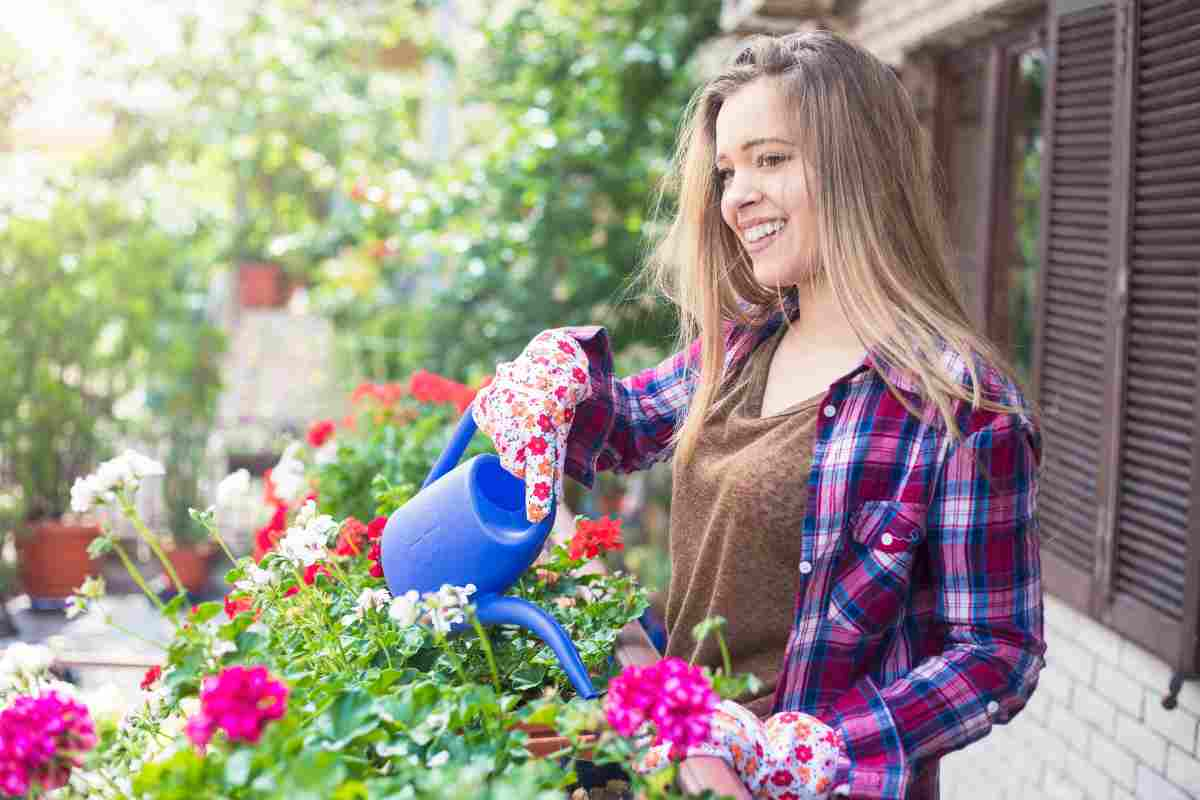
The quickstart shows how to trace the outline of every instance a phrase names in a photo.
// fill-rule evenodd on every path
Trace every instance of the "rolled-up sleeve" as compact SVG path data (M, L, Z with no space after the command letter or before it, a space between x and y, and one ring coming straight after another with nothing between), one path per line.
M567 443L564 472L588 488L593 487L596 471L610 469L621 474L643 469L670 456L672 438L677 424L689 405L694 377L688 374L699 364L700 342L695 340L687 349L674 354L657 365L622 379L616 378L607 330L598 326L562 328L580 344L588 357L591 391L590 397L577 407Z

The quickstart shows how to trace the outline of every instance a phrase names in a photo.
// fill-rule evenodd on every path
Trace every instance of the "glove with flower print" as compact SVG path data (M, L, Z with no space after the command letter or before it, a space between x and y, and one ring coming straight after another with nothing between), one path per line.
M533 523L544 519L555 501L562 496L562 480L567 440L576 406L591 395L587 356L573 337L561 330L547 330L537 335L514 361L498 363L493 381L480 390L474 401L472 413L477 426L491 438L504 468L526 482L526 515Z
M831 796L841 745L836 731L815 717L797 712L784 712L773 715L764 721L739 704L722 700L711 719L711 733L707 743L688 748L686 756L710 756L720 758L733 768L754 797L775 800L825 800ZM641 773L651 772L666 765L668 754L665 744L653 747L634 767Z

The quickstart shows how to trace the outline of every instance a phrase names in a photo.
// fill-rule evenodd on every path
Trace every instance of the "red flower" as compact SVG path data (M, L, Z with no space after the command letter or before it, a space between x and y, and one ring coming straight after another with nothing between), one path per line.
M538 418L538 425L544 433L551 433L554 429L554 424L552 419L546 414L540 414Z
M776 771L771 775L770 779L772 783L780 787L792 785L794 779L791 773L785 769L781 769Z
M557 400L561 402L565 402L567 393L567 388L564 386L560 386L555 389L554 394Z
M576 531L569 546L569 555L572 559L595 558L602 552L623 550L623 542L621 538L621 520L606 518L595 521L580 518L577 522Z
M534 496L540 500L544 500L548 498L550 494L550 487L548 483L542 482L538 482L534 488Z
M248 596L240 596L235 598L230 595L226 595L224 602L224 609L227 616L230 620L236 618L239 614L253 610L253 600ZM256 614L256 620L258 615Z
M373 562L369 572L372 577L380 578L385 577L381 563L381 543L379 539L375 539L372 543L368 558Z
M420 402L434 404L454 404L459 413L463 413L474 398L476 390L465 385L425 370L419 370L410 376L409 389L412 396Z
M343 525L334 551L337 556L357 556L367 550L369 541L369 529L365 524L353 517L349 517Z
M336 429L336 425L333 420L327 419L314 422L310 427L307 434L307 440L312 447L318 448L325 444L333 435Z
M588 374L576 366L572 371L572 376L577 382L584 383L588 383Z
M292 585L285 591L284 596L289 597L293 596L299 592L298 586Z
M406 394L406 389L401 383L380 383L364 382L357 387L352 394L351 399L352 403L357 403L364 399L370 399L384 407L390 407Z
M144 691L149 690L160 678L162 673L162 669L160 665L154 665L146 671L139 687Z
M286 530L287 514L288 509L287 505L277 501L274 514L267 524L258 530L255 535L255 552L254 557L256 562L261 560L266 553L273 549Z
M308 566L303 574L303 579L306 585L313 585L318 575L323 574L332 579L332 575L323 563L315 563Z
M547 443L545 439L538 436L533 436L529 441L528 446L534 455L541 455L545 453L547 449Z
M813 750L807 745L801 744L795 750L795 756L800 762L807 763L811 761L813 757Z
M376 541L381 537L388 520L387 516L378 516L371 521L367 526L368 538L372 541Z

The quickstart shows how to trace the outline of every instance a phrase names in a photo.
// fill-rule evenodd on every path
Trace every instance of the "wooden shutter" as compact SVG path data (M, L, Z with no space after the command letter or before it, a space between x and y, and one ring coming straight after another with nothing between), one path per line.
M1111 255L1112 137L1115 87L1115 14L1113 2L1078 0L1053 4L1048 17L1049 63L1043 176L1040 308L1034 358L1034 385L1042 407L1045 445L1039 499L1043 560L1047 587L1079 609L1091 612L1097 543L1105 528L1103 515L1106 458L1104 448L1106 373L1112 371L1107 343Z
M1131 83L1129 212L1121 225L1127 229L1128 246L1117 253L1127 259L1124 389L1116 512L1117 529L1108 616L1114 626L1185 671L1195 670L1200 544L1197 540L1197 411L1200 328L1200 46L1200 5L1193 0L1143 0L1128 13Z
M1195 673L1200 664L1197 641L1200 590L1200 442L1200 224L1200 50L1200 7L1192 0L1060 0L1050 7L1050 68L1043 210L1043 284L1034 383L1044 411L1046 453L1041 499L1046 587L1164 658L1181 672Z

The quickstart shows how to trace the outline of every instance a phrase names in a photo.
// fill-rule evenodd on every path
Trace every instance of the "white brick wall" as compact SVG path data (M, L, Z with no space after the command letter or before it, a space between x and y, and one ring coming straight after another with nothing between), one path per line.
M1047 665L1040 675L1039 686L1026 709L1007 725L995 727L986 738L943 759L942 800L1200 800L1200 685L1187 683L1172 711L1161 708L1171 672L1164 662L1106 628L1072 610L1051 595L1045 595Z

